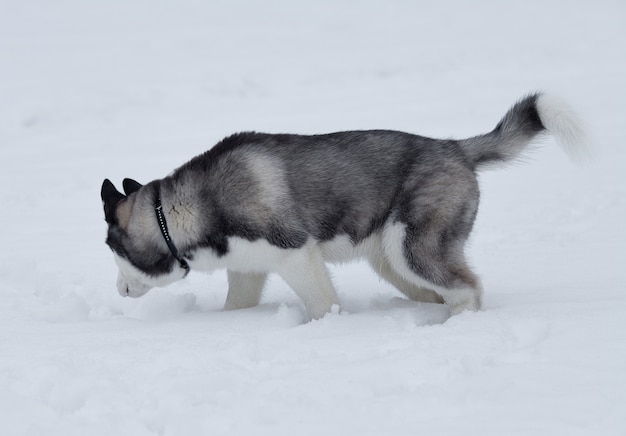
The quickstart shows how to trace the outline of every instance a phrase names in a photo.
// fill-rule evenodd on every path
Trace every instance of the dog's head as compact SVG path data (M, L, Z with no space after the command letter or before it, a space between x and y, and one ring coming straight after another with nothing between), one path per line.
M119 270L116 287L122 296L140 297L152 288L165 286L184 277L188 271L180 266L170 251L163 237L157 221L155 208L156 188L154 182L144 186L131 179L124 179L123 184L124 194L118 191L107 178L102 184L101 193L105 217L108 227L106 243L112 251Z

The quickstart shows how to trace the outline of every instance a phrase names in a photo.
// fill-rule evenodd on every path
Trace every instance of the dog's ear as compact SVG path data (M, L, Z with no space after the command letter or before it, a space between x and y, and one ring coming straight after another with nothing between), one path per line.
M104 179L101 190L101 196L104 208L105 218L106 222L110 224L116 224L117 220L115 212L120 201L126 198L124 194L120 193L115 187L109 179Z
M141 188L142 186L141 184L134 180L129 178L125 178L123 181L123 187L124 191L127 196L135 192Z

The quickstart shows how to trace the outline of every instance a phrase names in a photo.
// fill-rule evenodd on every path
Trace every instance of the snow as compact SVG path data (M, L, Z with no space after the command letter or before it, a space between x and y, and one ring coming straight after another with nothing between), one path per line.
M626 7L622 1L564 2L556 0L448 2L396 1L234 2L115 0L100 2L26 0L0 3L0 344L0 433L8 435L243 435L254 434L621 435L626 434L626 184L624 178L626 131ZM115 288L116 267L104 242L105 228L99 195L101 180L131 177L143 182L159 178L229 134L243 130L313 133L352 129L388 128L441 137L465 137L490 130L518 96L540 88L567 99L584 118L595 149L595 163L574 166L550 138L520 164L481 173L482 204L468 253L485 286L484 311L449 318L444 306L408 302L359 263L332 268L344 310L307 324L301 303L281 280L273 277L259 307L233 312L221 311L226 294L226 273L192 274L184 281L134 300L120 298Z

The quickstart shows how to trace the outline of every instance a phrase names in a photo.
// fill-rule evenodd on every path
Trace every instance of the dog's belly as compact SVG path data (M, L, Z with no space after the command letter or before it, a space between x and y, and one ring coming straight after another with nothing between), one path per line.
M324 260L331 263L341 263L350 261L355 259L370 258L376 253L380 252L381 248L381 234L374 233L357 244L355 246L347 235L342 235L337 237L332 240L323 242L319 244Z
M312 245L317 245L325 262L334 263L341 263L361 258L369 258L381 250L381 242L382 238L380 234L376 233L354 245L348 236L343 235L321 243L311 240L301 248L295 249L284 249L272 245L264 239L252 241L236 237L232 237L228 239L229 252L223 256L217 256L212 249L198 249L189 262L193 269L209 272L224 268L243 272L272 272L279 268L286 258L298 250L305 250L310 249Z

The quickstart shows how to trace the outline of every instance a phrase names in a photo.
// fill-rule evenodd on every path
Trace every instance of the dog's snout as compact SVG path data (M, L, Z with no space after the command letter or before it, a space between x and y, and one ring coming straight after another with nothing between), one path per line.
M118 275L117 282L117 286L119 294L124 297L128 297L130 294L130 287L128 283L124 278L120 272Z
M136 298L141 296L148 292L152 288L136 280L128 280L124 274L120 271L118 275L117 284L117 289L121 296L126 297Z

